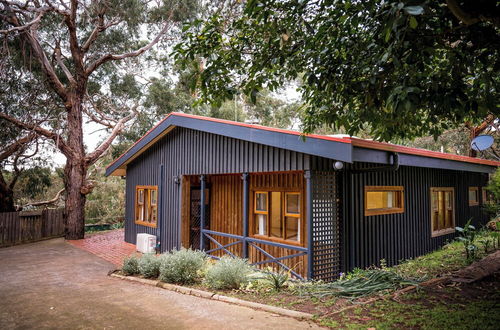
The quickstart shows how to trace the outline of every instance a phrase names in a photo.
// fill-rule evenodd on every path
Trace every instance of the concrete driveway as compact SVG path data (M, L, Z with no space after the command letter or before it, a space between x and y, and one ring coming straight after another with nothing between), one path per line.
M42 328L87 329L257 329L300 329L319 328L314 323L301 321L247 308L180 294L153 287L127 282L107 276L108 271L116 267L94 255L76 248L60 239L0 249L0 329L38 329Z

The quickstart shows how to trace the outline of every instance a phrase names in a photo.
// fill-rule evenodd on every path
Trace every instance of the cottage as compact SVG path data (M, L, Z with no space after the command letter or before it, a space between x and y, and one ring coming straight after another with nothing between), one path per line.
M475 224L485 223L488 219L481 206L486 202L485 186L489 175L500 163L492 161L442 153L353 138L310 135L304 138L297 132L173 112L154 127L108 167L106 174L126 177L125 241L135 243L138 232L156 235L162 251L187 247L202 249L216 258L226 254L248 258L250 262L260 267L273 266L290 270L296 277L334 280L341 271L378 264L384 258L389 265L424 254L441 246L455 237L455 226L462 225L471 217Z

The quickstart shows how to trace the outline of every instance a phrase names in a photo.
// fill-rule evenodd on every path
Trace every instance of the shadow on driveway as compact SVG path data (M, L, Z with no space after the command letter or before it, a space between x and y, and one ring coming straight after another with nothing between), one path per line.
M296 329L317 328L317 325L225 303L180 294L153 287L127 282L106 276L108 272L116 267L102 259L67 243L62 238L48 241L0 249L0 329L42 328L75 329L201 329Z

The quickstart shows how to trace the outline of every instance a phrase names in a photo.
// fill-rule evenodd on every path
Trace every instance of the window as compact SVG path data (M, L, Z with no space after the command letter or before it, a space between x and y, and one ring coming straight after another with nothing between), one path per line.
M254 209L255 216L255 222L256 228L255 233L259 235L267 235L267 229L269 212L268 209L268 192L255 192L255 211Z
M454 232L455 228L454 211L454 188L450 187L444 187L440 188L431 188L431 218L432 236L434 237Z
M404 213L404 188L401 186L365 186L365 216L399 213Z
M157 221L157 211L158 199L157 186L137 186L136 189L135 221L138 224L147 226L156 227Z
M468 193L469 199L469 206L474 206L479 205L479 191L478 187L469 187Z
M483 187L481 188L482 192L482 204L491 204L493 201L492 194L485 188L487 187Z
M302 224L301 217L301 194L297 192L267 191L256 191L254 194L254 208L253 212L254 226L254 234L268 238L296 242L301 242L301 228Z

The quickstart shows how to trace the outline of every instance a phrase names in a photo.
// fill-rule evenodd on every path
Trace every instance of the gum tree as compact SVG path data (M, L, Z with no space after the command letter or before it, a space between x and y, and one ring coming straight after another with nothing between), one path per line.
M26 131L35 133L50 141L66 158L64 173L66 224L66 239L78 239L84 237L84 208L87 195L96 183L88 178L88 170L108 149L113 141L126 127L136 115L140 107L140 93L133 93L137 84L132 71L144 72L140 61L136 58L149 51L158 43L171 37L175 32L175 24L185 19L196 5L196 1L161 1L155 2L135 0L67 1L30 1L0 0L0 24L4 47L2 56L22 57L18 62L18 70L30 71L35 81L44 83L52 97L52 102L63 110L56 122L44 123L23 120L23 117L0 112L0 118ZM85 151L84 136L84 121L92 121L102 126L109 134L94 150ZM116 90L115 86L125 86L130 93ZM28 107L22 111L32 111Z
M251 0L218 8L204 20L198 20L185 28L185 41L176 48L177 58L186 66L201 58L196 84L204 101L216 104L233 96L236 91L243 90L254 101L263 87L274 91L289 80L300 79L302 83L299 88L304 102L303 129L307 134L326 124L336 129L345 128L349 134L355 134L368 124L374 137L381 140L408 139L425 135L439 135L443 130L467 123L475 136L499 115L498 101L500 40L499 36L500 14L498 2L485 0L469 1L449 0L445 1L415 0L402 1L310 0Z

